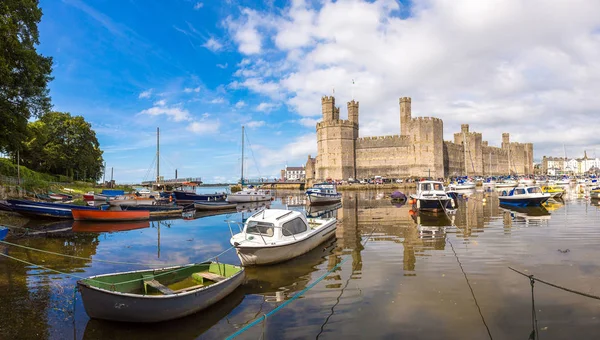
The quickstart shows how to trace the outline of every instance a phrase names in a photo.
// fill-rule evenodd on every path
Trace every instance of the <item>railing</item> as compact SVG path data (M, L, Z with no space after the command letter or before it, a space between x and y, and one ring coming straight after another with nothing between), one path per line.
M158 183L161 184L180 183L187 182L198 183L202 183L201 178L199 177L190 177L186 178L182 178L172 179L162 180ZM156 181L144 181L140 184L145 185L151 185L156 183Z

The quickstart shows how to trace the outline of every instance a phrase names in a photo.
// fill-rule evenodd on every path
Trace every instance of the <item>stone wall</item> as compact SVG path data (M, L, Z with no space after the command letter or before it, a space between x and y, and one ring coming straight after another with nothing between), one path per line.
M458 144L449 141L445 141L443 146L444 158L444 169L445 177L452 177L459 176L465 173L464 168L465 163L464 160L464 153L463 149L462 144Z

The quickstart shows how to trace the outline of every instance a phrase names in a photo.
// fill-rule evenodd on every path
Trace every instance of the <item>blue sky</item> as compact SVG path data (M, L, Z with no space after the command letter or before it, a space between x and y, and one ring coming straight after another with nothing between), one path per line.
M600 16L600 2L580 0L576 3L514 0L464 1L421 0L404 3L392 0L364 1L244 1L40 0L44 15L40 24L40 53L54 57L54 80L50 85L54 109L82 116L94 125L108 168L114 167L116 181L132 183L154 178L156 128L161 127L161 174L172 179L177 168L180 177L199 176L206 182L235 181L240 175L241 125L246 125L249 140L246 171L249 176L278 176L279 168L304 164L308 155L316 155L315 124L320 117L320 97L334 92L344 118L346 114L345 102L353 98L360 100L360 136L399 134L398 97L412 96L413 116L435 116L443 119L445 139L450 140L465 122L493 145L499 145L502 132L511 132L511 141L534 142L535 158L547 155L581 156L586 149L592 157L600 146L600 123L596 118L600 104Z

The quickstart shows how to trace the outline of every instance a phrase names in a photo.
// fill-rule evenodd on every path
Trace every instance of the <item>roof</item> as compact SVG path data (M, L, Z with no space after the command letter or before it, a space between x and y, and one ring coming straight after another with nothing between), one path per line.
M300 170L304 170L306 168L302 167L286 167L286 171Z
M259 221L263 220L266 222L270 222L276 224L280 224L289 220L295 218L299 216L305 216L301 212L293 210L279 209L264 209L252 215L248 220L255 220Z

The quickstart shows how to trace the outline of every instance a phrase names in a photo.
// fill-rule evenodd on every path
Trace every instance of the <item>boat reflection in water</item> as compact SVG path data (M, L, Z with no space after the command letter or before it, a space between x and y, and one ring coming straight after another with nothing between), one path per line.
M415 212L411 210L410 215L417 225L417 229L419 233L419 238L424 239L430 239L445 238L447 228L448 228L454 225L454 215L439 214L426 212Z
M150 222L148 220L144 221L114 222L112 223L101 222L83 221L74 221L72 225L72 230L75 232L112 232L125 231L146 228L150 227Z
M543 222L550 220L551 216L550 212L543 206L531 207L517 207L507 206L500 204L501 211L502 209L506 215L504 216L509 216L512 221L525 222L526 225L533 224L539 225Z
M326 205L308 205L305 209L307 218L337 218L337 213L338 209L342 208L342 202Z
M305 254L285 262L273 265L256 267L246 267L246 283L239 287L244 290L246 294L255 294L262 295L267 302L280 302L290 298L297 292L305 288L311 280L311 275L332 253L336 243L336 238L332 238Z
M196 339L220 321L225 318L244 300L245 294L244 290L240 286L237 289L214 305L204 310L186 317L170 321L157 323L147 323L141 324L137 323L126 323L91 319L87 322L84 333L83 338L87 340L96 339L166 339L170 338L181 339Z

